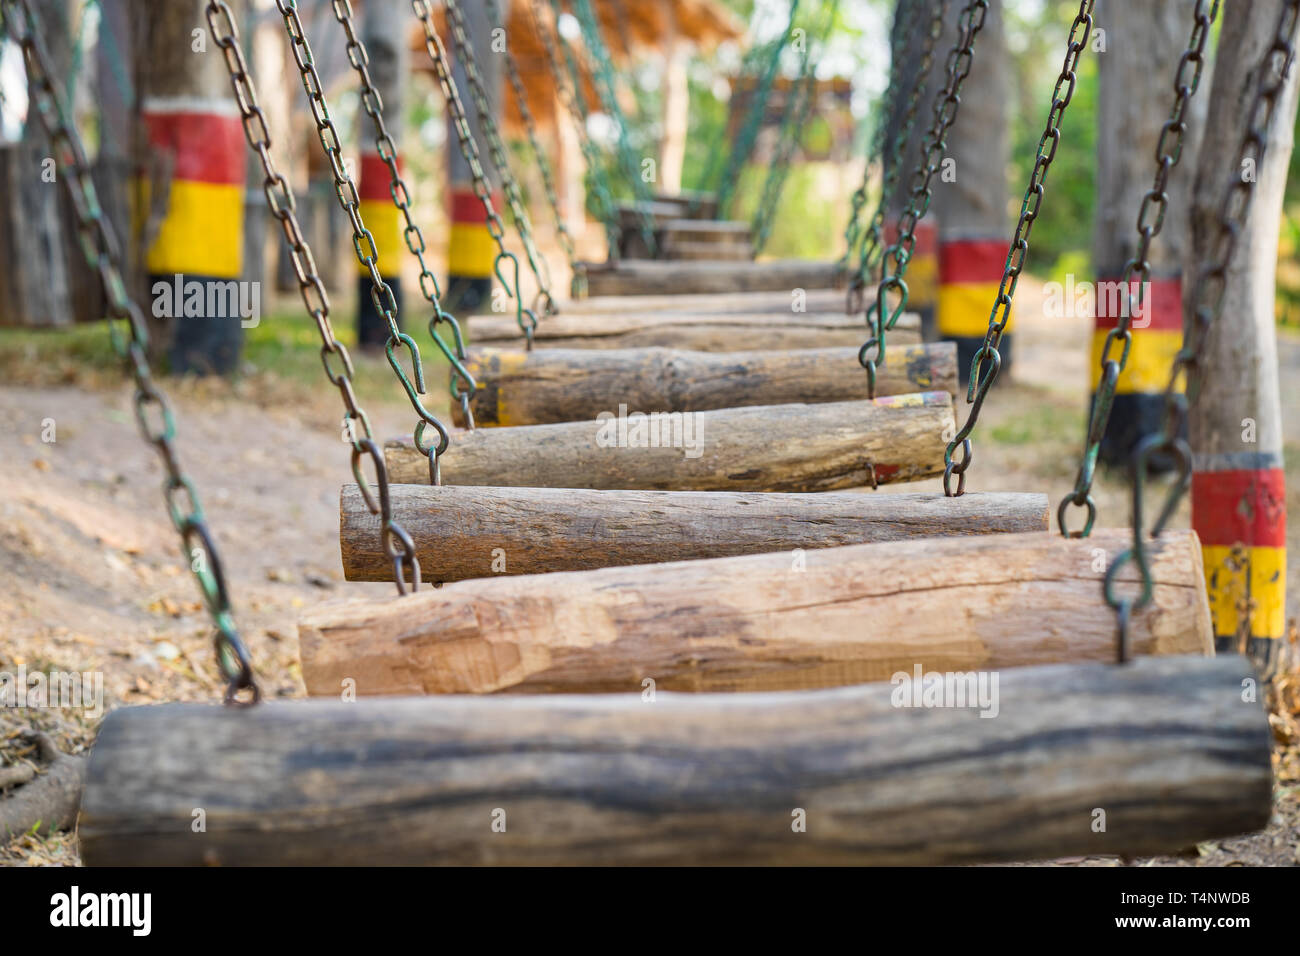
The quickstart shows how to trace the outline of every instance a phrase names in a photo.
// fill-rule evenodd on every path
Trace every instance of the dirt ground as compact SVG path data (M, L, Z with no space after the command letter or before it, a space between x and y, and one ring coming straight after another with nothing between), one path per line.
M206 619L162 506L160 465L137 436L128 387L120 376L79 370L75 362L37 363L0 337L0 596L0 671L48 669L103 672L107 707L181 699L213 700L220 691ZM266 695L302 696L295 621L300 610L313 601L391 592L391 585L343 583L338 554L338 490L349 477L348 448L340 438L338 396L322 379L310 388L282 380L273 368L251 369L236 382L165 382L176 406L181 458L198 487L223 554L237 614ZM1080 450L1087 375L1087 320L1028 322L1037 285L1022 281L1015 373L991 398L977 436L971 488L1047 492L1054 504L1069 489ZM1154 860L1070 859L1059 865L1297 865L1300 850L1300 672L1291 672L1274 701L1276 814L1262 833L1193 848L1183 857ZM67 711L0 709L0 767L31 758L17 732L32 725L46 729L67 752L84 753L93 739L96 722ZM1286 340L1282 349L1287 381L1289 545L1293 555L1300 552L1300 341ZM74 837L28 833L0 843L0 864L78 863ZM409 431L410 412L390 383L390 392L361 395L380 437ZM1127 491L1119 476L1104 476L1100 484L1101 522L1119 526L1128 522ZM1293 559L1288 584L1290 613L1300 606L1300 562ZM907 490L939 489L938 481L908 486ZM41 440L52 418L57 441ZM382 358L364 357L361 364L382 367Z

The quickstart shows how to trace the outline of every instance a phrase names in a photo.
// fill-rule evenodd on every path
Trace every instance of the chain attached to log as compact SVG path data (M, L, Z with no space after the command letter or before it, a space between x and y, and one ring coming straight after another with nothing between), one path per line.
M1177 67L1174 81L1175 101L1169 117L1162 127L1156 150L1157 169L1152 187L1142 198L1137 220L1138 244L1135 253L1125 264L1121 280L1127 305L1106 337L1100 360L1101 375L1089 414L1085 449L1073 491L1061 501L1057 512L1059 530L1065 537L1084 538L1091 533L1098 512L1091 491L1102 442L1110 418L1119 378L1125 368L1132 344L1131 322L1134 316L1140 314L1151 269L1148 257L1152 241L1162 230L1169 202L1168 183L1170 174L1182 158L1188 106L1200 83L1205 61L1205 48L1220 5L1219 0L1197 0L1191 37ZM1070 505L1086 508L1085 524L1080 531L1068 531L1066 516ZM1134 279L1139 283L1136 298L1130 288ZM1117 359L1110 353L1117 345L1122 349Z
M458 321L441 307L441 292L436 278L425 261L426 244L422 232L413 218L409 191L400 172L397 146L388 131L383 114L383 100L370 75L368 53L356 30L350 0L333 0L333 13L345 32L347 58L361 81L361 104L374 126L376 151L387 167L390 177L389 195L405 221L403 236L408 249L420 266L419 287L434 311L428 323L428 334L449 363L453 373L450 384L451 397L459 403L468 427L473 430L474 422L470 400L477 386L475 379L465 366L466 356L462 332ZM439 331L439 325L448 325L455 345L449 346Z
M570 267L573 278L571 293L575 299L585 294L585 277L583 268L578 261L575 246L560 206L551 164L541 143L517 61L507 35L504 53L505 71L525 127L528 141L535 158L547 201L555 219L557 239ZM498 0L487 0L487 10L490 21L505 30L507 25ZM552 312L558 311L553 305Z
M1029 251L1029 237L1045 194L1045 179L1061 142L1060 126L1077 84L1077 64L1091 33L1095 0L1082 0L1072 23L1064 62L1054 86L1049 116L1037 148L1034 165L989 321L985 339L973 357L966 401L971 407L965 423L945 449L944 491L948 497L964 494L967 472L974 456L970 439L985 400L1000 371L1001 359L998 346L1009 320L1014 294ZM958 448L962 449L962 460L954 461L953 456ZM956 489L951 488L954 474L959 479Z
M532 307L534 312L546 317L555 313L555 303L550 289L551 281L548 264L536 247L529 218L516 180L511 169L506 148L494 116L486 85L478 65L459 0L445 0L445 7L455 49L463 67L480 126L488 146L489 156L500 177L504 193L531 272L538 283L539 290Z
M1256 185L1254 176L1242 176L1243 168L1261 169L1267 145L1268 128L1295 61L1292 40L1300 23L1300 0L1283 0L1273 39L1258 65L1255 95L1244 113L1246 125L1225 193L1217 214L1209 256L1198 272L1191 299L1190 321L1184 323L1184 343L1174 358L1164 396L1164 417L1160 431L1141 440L1132 456L1133 546L1113 560L1105 576L1104 596L1118 615L1118 655L1121 663L1128 659L1128 626L1133 615L1151 602L1154 586L1144 532L1143 497L1148 463L1157 455L1176 462L1177 477L1150 532L1152 540L1160 535L1190 487L1192 472L1192 454L1187 440L1181 436L1191 407L1196 402L1206 365L1208 332L1222 313L1231 261L1248 221ZM1121 597L1116 591L1119 570L1130 561L1136 565L1142 582L1137 597Z
M225 702L229 704L254 704L261 698L249 655L235 622L220 557L195 486L182 468L175 449L176 425L169 401L152 377L148 359L150 339L144 314L128 292L122 273L120 247L98 199L83 145L56 90L49 59L30 0L0 0L0 37L7 33L22 48L34 113L49 140L57 168L73 212L82 254L101 282L112 347L132 376L135 384L134 411L140 434L158 453L166 473L163 489L168 515L181 540L183 558L199 586L214 628L214 647L219 668L226 680Z
M427 0L412 0L412 8L424 31L426 50L432 62L441 91L456 133L460 150L470 168L473 189L484 209L488 231L498 250L494 263L494 273L508 296L515 302L515 318L526 339L527 348L531 350L538 319L533 309L523 307L520 285L520 267L517 257L506 249L504 243L505 226L491 199L491 192L464 107L452 77L449 59L445 48L434 26L432 9ZM501 271L507 262L512 266L513 285Z
M892 144L890 161L886 166L881 195L870 224L863 236L859 250L857 270L850 281L846 299L846 314L853 315L865 312L866 306L865 298L868 276L875 271L884 249L884 222L900 176L904 147L910 140L920 102L927 86L934 59L935 47L942 34L948 0L937 0L933 5L914 83L911 87L899 128ZM912 26L918 29L922 19L918 12ZM920 157L916 168L920 169Z
M405 593L405 565L410 564L414 589L418 589L421 580L420 567L412 539L392 515L386 465L382 450L375 441L368 417L358 402L353 382L355 372L349 352L334 334L330 318L330 302L297 217L293 191L284 175L278 171L271 155L271 136L243 53L233 15L225 0L208 0L205 11L210 33L224 57L249 147L258 157L264 173L263 191L271 215L280 223L305 308L315 322L322 341L321 358L328 380L340 391L346 411L344 421L352 447L352 472L370 512L380 517L383 549L393 564L395 582L399 593ZM373 492L362 468L363 457L368 457L374 466L378 496ZM339 368L336 372L331 366L331 357L337 357ZM343 162L336 153L330 160Z
M988 0L969 0L960 15L957 41L947 56L945 87L934 99L932 124L923 141L920 162L913 174L913 181L907 205L896 223L896 241L886 251L881 262L881 276L875 300L867 309L867 323L873 333L859 351L859 361L868 375L868 395L875 397L878 363L883 363L886 353L887 332L895 327L908 302L908 288L904 278L915 248L915 229L928 211L932 201L931 180L941 165L946 146L946 136L959 111L961 88L973 65L973 45L988 13ZM899 299L886 319L885 306L891 292ZM867 357L873 346L877 348L874 358Z

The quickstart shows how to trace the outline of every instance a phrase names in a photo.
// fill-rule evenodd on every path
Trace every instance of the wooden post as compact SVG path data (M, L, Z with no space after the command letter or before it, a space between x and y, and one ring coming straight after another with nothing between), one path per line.
M1206 333L1206 362L1201 366L1200 393L1190 415L1190 436L1194 458L1192 526L1201 534L1215 632L1221 647L1247 647L1266 673L1273 665L1286 630L1286 521L1282 426L1275 330L1275 266L1283 196L1292 146L1297 104L1297 71L1294 62L1275 108L1262 163L1256 169L1236 169L1238 149L1258 80L1258 66L1274 35L1280 2L1267 2L1224 17L1206 127L1217 132L1206 137L1198 163L1192 223L1192 252L1187 271L1190 280L1217 244L1215 223L1226 190L1236 176L1257 176L1249 218L1228 269L1222 312Z
M7 198L0 211L0 325L32 327L70 325L77 319L74 290L95 284L75 240L64 192L53 167L53 151L35 116L35 104L29 105L29 117L19 142L7 144L0 141L0 192ZM33 7L65 107L71 109L62 86L71 64L71 21L69 0L34 0ZM22 57L18 55L15 62L22 70Z
M1127 292L1119 283L1126 263L1136 252L1138 215L1145 193L1152 188L1161 132L1173 106L1178 65L1192 32L1192 5L1151 0L1099 0L1096 23L1106 49L1096 55L1099 70L1097 202L1093 239L1093 265L1096 281L1095 322L1089 367L1090 388L1096 389L1105 340L1127 307ZM1207 66L1199 92L1189 103L1180 163L1169 176L1167 217L1147 256L1152 268L1141 316L1133 316L1131 347L1101 448L1102 461L1127 466L1138 441L1158 430L1162 423L1164 390L1173 358L1182 343L1182 265L1189 252L1192 187L1211 79ZM1065 294L1061 300L1068 308L1073 297ZM1224 18L1237 15L1225 7Z
M938 223L938 287L936 323L939 338L957 342L959 368L964 383L970 375L971 363L986 334L990 313L997 296L1011 240L1011 230L1007 221L1007 176L1011 138L1007 114L1011 100L1002 0L991 0L983 25L976 38L971 72L962 85L960 108L946 138L947 146L939 173L933 178L934 215ZM1010 369L1014 336L1014 316L999 345L1003 374ZM957 18L952 17L939 44L944 56L958 37ZM937 84L940 91L946 81L945 68L938 68Z
M472 348L466 366L478 384L470 407L477 425L529 425L594 419L616 396L630 407L653 411L696 411L762 405L845 401L869 398L867 379L857 361L858 347L716 353L654 348L614 350L536 349L530 352ZM952 342L892 348L877 375L876 394L882 396L924 391L945 391L955 398L957 389L956 351ZM458 426L466 426L458 406L453 408L453 419Z
M998 718L986 719L980 706L917 707L901 685L882 684L800 693L733 695L623 695L269 702L249 708L185 704L119 708L105 717L90 755L77 835L86 865L366 865L827 864L932 865L1054 858L1070 854L1157 854L1262 828L1271 814L1270 735L1262 706L1241 701L1241 681L1252 674L1247 661L1234 657L1145 659L1123 667L1105 664L1024 668L997 674ZM194 832L194 808L206 809L206 829ZM1106 812L1106 827L1096 827L1098 807Z
M448 484L521 487L721 491L822 491L915 480L943 473L944 432L954 427L952 400L946 392L929 392L853 402L769 406L682 413L645 413L611 397L610 406L595 421L485 429L456 435L440 460L442 478ZM429 460L407 440L388 443L385 450L390 479L395 483L430 483Z
M230 374L238 365L250 297L241 293L245 170L245 137L222 53L210 36L201 0L181 0L149 7L141 58L142 112L150 152L148 249L146 263L153 316L169 319L171 329L169 357L173 373ZM231 4L237 22L244 23L245 2Z
M662 78L662 114L663 134L660 148L659 171L659 189L670 195L680 194L689 122L689 79L688 70L690 59L689 46L680 38L677 20L677 4L669 0L660 0L661 15L665 28L662 45L664 71Z
M1047 497L1035 494L987 494L948 499L930 494L865 495L851 492L804 494L643 491L598 491L574 489L393 485L390 489L394 515L413 537L426 580L449 581L506 574L530 574L835 546L925 536L1047 530ZM351 581L391 580L393 563L383 552L378 527L356 485L344 485L340 501L340 540L345 578Z

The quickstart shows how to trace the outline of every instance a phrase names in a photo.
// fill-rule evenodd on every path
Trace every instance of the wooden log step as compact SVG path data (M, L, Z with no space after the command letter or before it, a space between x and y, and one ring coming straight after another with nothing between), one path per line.
M640 229L645 217L649 217L657 229L669 222L678 220L687 214L688 204L678 201L655 201L645 202L624 201L617 203L620 225L625 229Z
M1080 542L1044 532L943 537L624 567L464 581L395 601L391 597L314 606L298 622L303 678L309 695L337 695L349 677L359 694L464 693L637 693L647 678L660 689L691 691L794 690L888 680L898 672L993 670L1039 664L1113 660L1116 653L1116 614L1102 599L1102 572L1096 571L1095 549L1118 555L1128 539L1123 529L1112 529ZM1130 625L1130 646L1136 655L1213 653L1213 640L1198 540L1191 530L1163 534L1152 557L1156 597Z
M591 349L661 347L727 352L861 346L868 336L862 316L847 316L842 313L727 313L708 315L653 313L597 315L561 313L541 321L535 332L535 347ZM513 316L472 316L464 323L467 339L474 345L519 348L524 338ZM906 345L921 342L920 320L917 314L904 314L889 340L891 344Z
M670 261L690 261L702 264L706 262L721 263L728 263L754 260L753 246L747 242L706 242L674 239L670 242L665 242L662 247L663 259Z
M654 260L624 260L613 264L591 264L587 265L588 291L590 295L641 295L654 294L729 293L823 288L832 288L835 278L835 263L804 260L777 260L761 262L725 263L678 262Z
M700 219L688 219L669 220L663 224L663 229L666 234L688 235L694 238L719 237L725 239L741 236L747 240L751 232L751 224L747 221Z
M466 366L479 384L470 404L477 425L524 425L592 419L609 407L611 395L635 409L658 411L697 411L767 404L812 403L867 399L868 380L858 361L858 347L719 353L652 348L615 350L537 349L531 352L485 348L470 349ZM955 398L959 383L954 342L892 347L878 372L876 394L880 396L923 391L946 391ZM466 427L459 405L453 404L453 419L458 426Z
M882 684L800 693L725 695L587 696L455 697L267 702L248 709L187 703L119 708L105 717L90 755L78 831L82 860L89 865L462 865L759 864L948 865L1108 854L1155 855L1259 829L1271 813L1270 733L1261 704L1241 702L1241 681L1256 677L1248 661L1234 656L1148 658L1130 664L1034 667L999 674L997 719L984 719L978 707L896 707L897 688ZM206 829L194 833L194 808L205 809Z
M944 391L882 397L873 401L764 406L696 412L642 414L611 397L611 407L600 420L527 426L478 429L455 435L440 462L443 482L456 485L652 490L811 492L915 480L944 472L945 431L950 436L955 425L951 397ZM385 452L390 480L395 483L429 484L428 460L406 439L386 444Z
M684 191L677 194L654 194L653 199L657 202L675 204L681 208L683 217L704 219L708 220L715 219L717 214L717 198L716 194L697 191Z
M774 313L783 315L802 314L844 314L845 292L833 289L806 289L797 295L791 290L729 294L703 294L616 296L597 296L561 302L559 311L566 316L582 314L610 314L660 312L687 312L704 315L724 313ZM859 314L856 320L865 325L863 317Z
M400 484L389 486L394 516L414 539L424 578L433 581L452 581L503 574L519 575L818 548L925 536L1043 531L1048 530L1047 498L1037 494L968 494L951 500L935 494L866 495L850 492L811 494L583 490L542 488L496 488ZM385 581L392 578L392 562L383 552L378 525L355 484L344 485L340 497L340 540L344 573L348 581Z

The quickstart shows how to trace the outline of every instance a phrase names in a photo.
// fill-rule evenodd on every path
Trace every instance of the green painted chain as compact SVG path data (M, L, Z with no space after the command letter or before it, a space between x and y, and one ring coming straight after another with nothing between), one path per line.
M461 152L470 168L473 189L485 211L488 231L498 250L494 263L494 273L508 295L515 303L515 318L525 336L528 349L532 347L537 318L532 309L524 308L520 288L520 267L517 257L506 249L504 243L505 227L491 200L491 192L462 102L452 77L449 58L434 25L432 9L427 0L412 0L412 8L424 31L426 50L431 60L448 112L453 124ZM502 274L502 266L508 262L513 266L513 284Z
M931 183L943 160L947 134L958 113L961 89L972 68L974 43L986 17L989 5L987 0L968 0L959 17L958 38L947 57L945 86L935 98L932 107L932 123L922 142L919 165L914 172L907 205L896 223L896 240L885 252L881 261L881 276L875 300L867 309L867 321L872 333L859 352L859 360L867 374L869 395L874 398L877 375L877 364L885 361L887 333L895 327L908 302L908 289L905 278L915 247L915 229L928 212L932 199ZM898 298L887 319L884 313L890 294ZM867 357L873 346L877 349L874 357Z
M1152 188L1142 198L1137 220L1138 243L1135 253L1125 264L1120 282L1128 297L1129 306L1118 318L1116 327L1108 333L1100 359L1101 373L1089 415L1084 453L1073 491L1061 501L1058 510L1058 525L1062 535L1075 538L1088 537L1098 513L1091 491L1102 442L1110 418L1119 377L1125 368L1132 342L1130 327L1134 315L1141 310L1151 269L1148 257L1152 241L1161 232L1168 206L1168 179L1182 156L1188 106L1199 85L1205 61L1205 48L1220 5L1219 0L1197 0L1192 32L1178 65L1174 81L1175 99L1171 114L1162 127L1156 150L1157 168ZM1079 532L1069 532L1067 524L1067 511L1071 505L1086 509L1085 524ZM1132 282L1139 282L1135 310ZM1110 355L1117 344L1122 350L1117 359Z
M271 154L271 137L239 40L239 33L230 9L224 0L208 0L205 11L212 38L223 54L249 146L258 157L265 175L262 187L270 213L280 223L304 305L315 322L322 341L321 357L328 380L340 391L346 411L344 422L352 446L351 469L371 513L380 516L383 549L393 563L395 583L400 594L405 592L405 565L410 564L413 589L419 589L421 573L413 542L407 532L392 516L384 454L374 438L368 417L358 403L353 382L355 372L348 350L335 336L330 319L330 304L311 252L295 213L294 195L285 177L276 169ZM373 493L362 469L363 456L368 456L375 470L378 497ZM390 338L389 358L409 392L409 383L393 357ZM446 448L446 431L433 420L443 443L437 454ZM416 375L420 377L418 349L410 342L416 365ZM330 356L337 356L340 370L331 369ZM326 111L321 113L327 124L320 128L333 130ZM342 159L336 152L330 159L342 168ZM301 25L295 19L294 29L301 35ZM340 198L346 188L339 184ZM389 320L395 326L395 313Z
M1207 357L1206 346L1209 329L1221 317L1231 260L1247 228L1257 177L1241 175L1245 168L1263 169L1269 125L1294 67L1293 39L1300 24L1300 0L1283 0L1271 45L1260 60L1254 96L1249 108L1239 113L1247 120L1238 151L1208 245L1209 255L1198 271L1191 298L1191 320L1185 323L1183 345L1175 356L1164 396L1164 416L1161 431L1141 441L1134 453L1132 469L1133 547L1115 558L1106 572L1104 592L1107 602L1117 611L1119 659L1123 663L1128 658L1128 625L1133 614L1151 602L1153 586L1144 528L1143 505L1145 476L1151 459L1158 455L1177 462L1178 475L1150 532L1153 539L1160 535L1186 493L1192 478L1192 452L1182 435L1190 408L1197 400ZM1120 597L1116 592L1119 571L1130 562L1136 564L1142 580L1137 597Z
M782 36L773 46L771 55L755 89L743 124L736 137L732 140L727 163L717 187L717 217L723 218L738 185L741 173L750 156L765 117L767 104L780 64L781 56L789 42L796 23L800 0L790 0L789 20Z
M559 98L573 119L586 165L584 184L589 201L594 206L593 213L605 225L608 259L612 262L619 258L622 230L621 222L599 149L592 141L587 129L588 110L579 72L571 50L560 35L557 21L553 24L544 24L539 9L544 0L529 0L528 9L535 33L541 37ZM560 44L563 50L564 66L560 62ZM563 77L567 65L569 84Z
M322 149L330 166L339 203L350 221L355 253L359 263L367 270L371 283L371 298L378 313L385 317L390 333L386 348L387 359L419 419L414 432L414 445L429 461L431 483L440 484L439 459L451 442L446 428L423 404L419 396L426 393L423 365L418 344L399 326L397 304L391 288L381 277L378 267L378 252L372 233L367 229L361 216L359 195L342 153L342 145L325 97L324 85L315 67L315 59L298 13L298 0L275 0L283 20L285 32L307 96ZM395 354L401 345L410 351L414 377L413 385ZM435 429L438 439L425 444L423 440L428 427ZM406 539L406 559L414 562L414 550ZM390 534L385 530L385 547L392 558Z
M368 52L356 31L350 0L333 0L333 13L345 32L347 58L361 81L361 104L374 126L376 151L387 167L390 178L390 197L405 221L403 236L408 249L420 266L419 287L434 311L428 323L428 332L434 343L447 359L452 369L450 387L451 397L459 403L468 426L473 429L474 423L470 400L477 386L474 377L465 366L466 355L461 328L457 320L441 307L441 292L436 278L425 261L426 244L422 232L413 218L409 191L400 172L398 149L387 128L383 113L383 101L370 76ZM439 331L439 325L447 325L452 335L454 346L449 346Z
M884 250L884 226L888 208L892 203L901 175L904 150L910 140L921 101L928 85L935 58L935 48L943 32L943 23L947 10L947 0L935 0L931 6L931 17L925 21L918 15L916 29L921 22L929 22L916 72L891 149L890 159L886 165L881 194L869 227L864 233L858 253L857 269L850 281L846 298L846 313L852 315L864 313L867 307L866 298L868 278L882 262ZM921 169L922 157L918 156L917 170Z
M463 67L482 133L487 143L489 157L500 178L514 224L524 250L527 263L538 284L539 290L532 307L534 312L545 316L554 314L555 304L551 291L551 278L548 264L536 247L531 225L518 184L510 167L508 153L494 115L494 110L468 32L460 0L445 0L445 7L455 49Z
M1029 251L1028 240L1045 194L1045 179L1061 141L1060 124L1071 101L1077 83L1076 66L1092 32L1094 0L1082 0L1070 29L1069 41L1062 69L1055 83L1049 117L1037 148L1035 162L1007 259L984 341L973 357L967 396L971 408L965 423L945 449L944 490L949 497L964 494L967 471L972 461L972 446L970 438L989 390L996 380L1001 366L1001 357L997 347L1008 322L1016 287ZM959 447L964 454L960 462L954 461L953 455ZM951 484L953 475L959 478L955 491ZM991 363L988 373L984 373L985 363Z
M812 105L817 84L815 67L812 60L812 39L807 37L802 51L798 76L791 85L785 101L777 146L768 170L752 224L754 255L758 255L766 245L773 227L778 206L790 168ZM822 10L823 18L818 34L818 44L825 44L838 14L839 0L830 0L828 8Z
M640 165L628 137L627 120L618 102L613 66L602 37L598 21L589 0L572 0L573 11L579 23L587 53L593 62L597 91L602 103L602 109L612 120L616 132L618 161L631 189L639 213L638 218L642 240L652 258L656 254L655 222L648 208L651 197L642 178ZM558 19L559 0L552 0Z
M883 156L890 120L896 108L903 71L902 58L912 31L919 20L917 12L921 4L915 0L899 0L898 12L902 19L897 29L892 31L890 68L888 84L880 100L881 107L873 128L871 143L864 166L862 182L852 195L850 214L845 229L845 251L836 266L837 277L847 276L849 261L862 236L863 225L861 215L867 201L873 169ZM883 237L876 237L875 246L880 247ZM883 227L883 213L877 228Z
M505 48L505 71L526 130L526 135L535 158L548 204L554 216L556 228L556 237L570 267L573 278L571 293L575 299L585 296L585 270L578 260L573 238L567 226L560 206L551 164L541 143L517 61L508 36ZM487 0L488 15L492 23L505 30L506 23L498 0Z
M149 332L140 308L127 292L120 265L120 247L100 205L82 143L57 92L47 50L29 0L0 0L0 35L7 33L21 47L27 70L33 111L48 139L75 218L79 244L89 267L97 274L103 290L112 346L135 380L134 409L140 433L157 451L167 475L162 489L169 517L181 540L183 561L189 566L199 586L214 627L214 645L219 666L227 682L226 703L255 703L260 697L249 654L236 626L217 546L209 531L197 490L180 465L175 447L176 427L170 404L152 377L148 360Z

